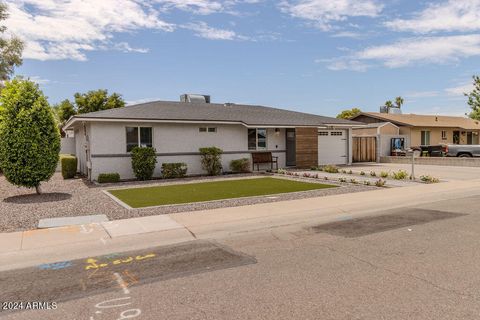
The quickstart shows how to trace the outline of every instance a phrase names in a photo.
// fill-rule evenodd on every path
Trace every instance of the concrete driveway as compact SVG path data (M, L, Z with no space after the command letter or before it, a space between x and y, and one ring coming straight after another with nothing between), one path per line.
M415 165L415 174L418 178L421 175L429 175L447 181L469 180L480 179L480 168L472 167L439 166L429 165ZM370 171L375 171L378 173L382 171L396 171L401 169L411 173L411 165L405 164L379 163L356 163L351 166L352 170L369 172Z

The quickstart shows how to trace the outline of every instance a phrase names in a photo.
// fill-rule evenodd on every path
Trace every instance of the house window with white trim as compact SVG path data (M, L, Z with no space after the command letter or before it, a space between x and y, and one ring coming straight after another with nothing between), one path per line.
M442 129L441 134L442 140L447 140L447 131L443 130Z
M217 128L215 127L199 127L199 132L202 133L207 133L205 132L211 133L215 133L217 132Z
M267 149L267 129L262 128L259 128L255 129L248 129L248 149L251 150L263 150Z
M131 152L132 149L137 146L144 147L153 147L153 131L152 127L126 127L126 144L127 152Z

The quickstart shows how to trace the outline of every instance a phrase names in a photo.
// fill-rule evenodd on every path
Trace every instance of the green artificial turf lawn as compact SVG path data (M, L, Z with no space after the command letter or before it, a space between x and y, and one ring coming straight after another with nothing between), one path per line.
M230 180L162 186L113 190L109 190L110 193L125 203L134 208L173 204L177 204L206 201L244 197L276 194L330 188L337 186L316 183L302 182L290 180L266 177L261 178Z

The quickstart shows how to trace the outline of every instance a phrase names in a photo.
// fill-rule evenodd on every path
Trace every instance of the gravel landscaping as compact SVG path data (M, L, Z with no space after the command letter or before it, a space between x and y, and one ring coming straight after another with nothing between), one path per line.
M34 190L16 187L7 182L4 177L0 175L0 232L8 232L35 229L39 220L44 218L69 217L82 215L105 214L111 220L188 211L192 211L254 204L324 196L373 190L379 189L371 186L348 184L343 184L317 179L289 178L312 182L340 185L342 187L281 194L274 196L266 196L221 200L209 202L140 209L127 210L108 197L103 191L107 187L90 184L81 179L63 180L60 174L56 173L49 182L42 184L43 195L36 195ZM191 178L179 180L163 181L159 180L146 183L129 182L116 184L114 188L123 187L178 184L184 182L196 182L210 178L204 177L200 178ZM230 178L247 178L258 177L258 175L247 175L243 176L233 176ZM225 179L225 177L219 177L212 180Z

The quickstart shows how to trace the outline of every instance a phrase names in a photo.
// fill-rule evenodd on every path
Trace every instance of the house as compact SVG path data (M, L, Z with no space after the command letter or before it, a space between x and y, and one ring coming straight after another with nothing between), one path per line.
M367 127L354 130L354 135L360 135L364 134L370 130L375 131L375 126L381 130L386 130L395 129L388 124L389 129L384 129L386 122L398 127L398 135L404 136L408 142L408 146L432 145L443 144L479 144L480 122L466 117L409 114L376 112L362 112L350 120L366 123ZM380 130L377 134L381 134Z
M118 172L123 180L133 178L130 151L134 146L147 146L156 148L158 165L153 176L160 176L161 162L186 162L189 174L201 174L205 172L201 168L199 148L213 146L223 149L222 164L225 171L229 171L229 164L232 159L250 158L253 152L268 151L278 157L279 167L295 166L300 167L316 166L320 164L351 164L351 128L362 124L351 121L262 106L233 104L234 103L219 104L211 103L208 96L184 96L180 102L158 101L73 116L66 122L64 130L74 130L76 155L78 159L78 170L92 180L96 180L100 173Z

